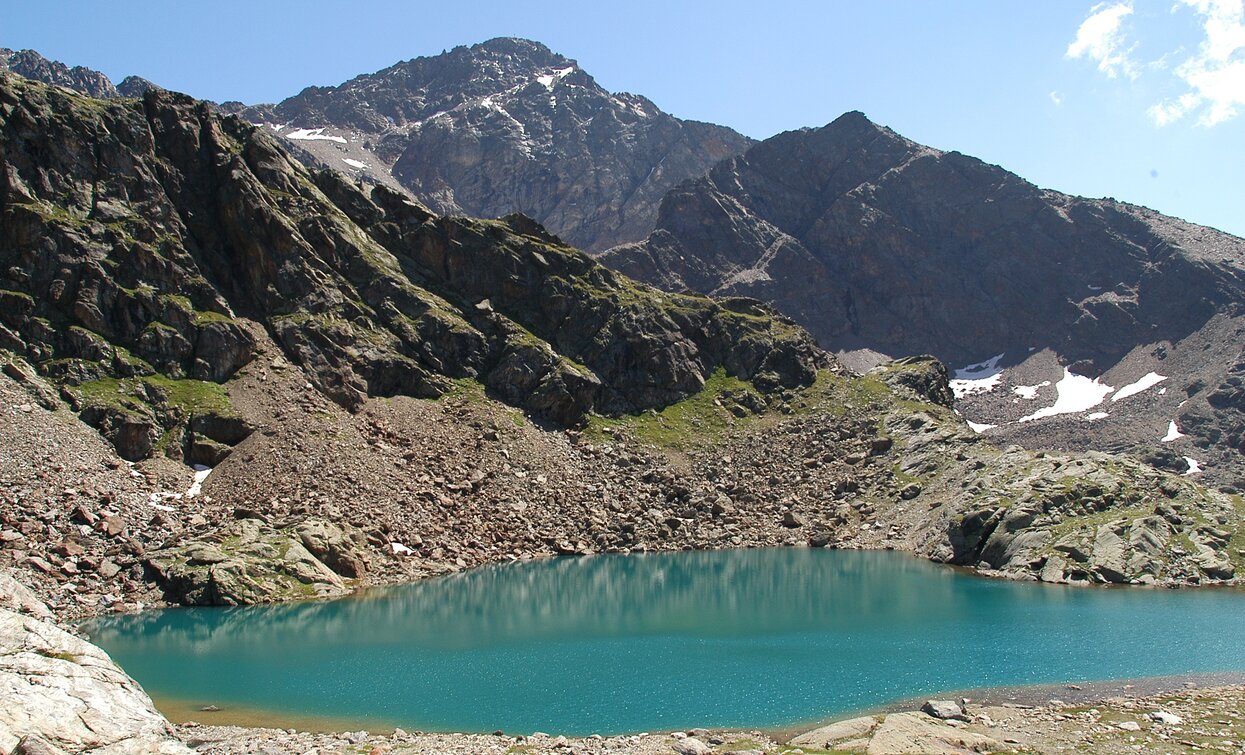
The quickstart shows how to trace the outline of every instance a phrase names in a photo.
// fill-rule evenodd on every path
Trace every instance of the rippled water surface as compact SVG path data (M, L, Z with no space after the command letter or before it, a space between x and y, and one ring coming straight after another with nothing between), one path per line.
M775 549L575 558L492 567L337 601L236 609L175 609L100 620L87 631L158 700L268 711L270 715L327 718L427 730L587 733L616 733L704 726L776 727L944 690L1245 669L1245 591L1078 588L983 580L895 553Z

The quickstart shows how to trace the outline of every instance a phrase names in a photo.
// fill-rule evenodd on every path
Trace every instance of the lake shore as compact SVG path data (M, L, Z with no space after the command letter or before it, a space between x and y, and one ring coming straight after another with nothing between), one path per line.
M1071 750L1101 753L1239 751L1245 739L1245 673L1221 673L1087 683L1076 685L1046 685L965 691L962 696L979 695L964 706L966 721L938 719L917 711L923 701L900 701L867 715L838 720L842 731L873 729L834 744L833 751L889 752L952 751L1048 753ZM364 731L316 732L292 729L227 726L204 722L177 725L176 733L187 745L206 755L248 752L299 755L309 752L422 753L528 753L532 755L602 755L625 752L640 755L723 752L762 753L822 752L830 750L799 743L808 729L778 731L693 729L686 732L650 733L605 737L568 737L539 733L524 735L431 733L397 730L381 734Z

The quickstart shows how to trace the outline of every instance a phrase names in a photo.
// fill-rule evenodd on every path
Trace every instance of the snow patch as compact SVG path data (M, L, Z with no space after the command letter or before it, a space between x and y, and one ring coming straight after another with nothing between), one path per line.
M390 542L389 545L394 556L401 556L410 555L414 553L412 549L402 543L396 542Z
M1105 412L1096 412L1086 415L1085 420L1088 421L1094 421L1107 418L1109 414Z
M364 162L348 158L342 158L343 162L352 167L359 169L367 169L369 166Z
M194 470L193 483L187 490L184 495L187 498L192 498L200 495L203 483L212 472L212 468L202 465L195 465Z
M975 432L979 434L988 430L998 426L994 424L990 424L978 423L971 421L967 421L968 426Z
M1051 382L1048 380L1032 386L1017 386L1013 387L1012 392L1016 395L1023 399L1032 400L1036 398L1040 388L1050 386Z
M954 395L957 399L967 396L990 392L1001 383L1003 370L997 366L1004 354L1000 353L983 362L972 364L954 371L954 377L949 383Z
M279 133L282 129L286 128L287 124L265 124L275 132Z
M1202 471L1202 467L1198 461L1190 457L1185 456L1184 458L1189 466L1188 470L1182 474L1187 475L1191 475Z
M1058 397L1054 405L1040 410L1018 420L1020 423L1057 415L1083 412L1099 405L1114 388L1089 377L1073 374L1065 367L1063 377L1055 386L1058 392Z
M1185 436L1182 432L1180 432L1175 421L1170 421L1167 433L1161 440L1161 442L1171 442Z
M313 129L301 129L293 131L286 135L286 138L294 140L323 140L346 144L347 140L341 137L323 134L324 127Z
M1166 380L1167 377L1154 372L1151 372L1136 381L1119 389L1111 400L1115 402L1146 390Z
M536 77L536 80L548 89L552 89L555 81L560 80L570 74L574 70L574 66L556 70L552 73Z

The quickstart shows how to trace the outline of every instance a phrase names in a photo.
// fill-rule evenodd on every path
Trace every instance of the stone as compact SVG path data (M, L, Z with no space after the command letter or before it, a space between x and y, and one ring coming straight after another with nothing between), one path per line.
M1179 726L1184 723L1183 718L1175 714L1160 710L1151 712L1149 716L1154 722L1165 725L1172 726Z
M1134 721L1123 721L1116 724L1116 728L1124 731L1135 732L1140 731L1142 728L1138 722Z
M0 607L0 701L0 739L7 735L21 741L6 746L31 755L72 751L162 753L166 755L188 755L192 752L173 737L170 725L155 709L147 695L98 648L33 615L47 610L24 614Z
M869 755L963 755L967 752L978 752L983 753L1004 748L1003 743L988 736L951 728L942 722L920 713L897 713L886 716L873 735L866 750Z
M791 528L799 528L805 525L804 519L798 514L789 510L784 513L782 523L784 527Z
M868 735L877 727L880 719L874 716L865 716L837 722L803 733L792 738L788 744L801 747L808 747L825 750L840 749L837 745L841 740L850 740L859 739Z
M674 752L680 755L708 755L713 752L712 748L696 737L690 736L679 740L674 743L673 748Z
M200 540L150 553L145 562L171 601L189 605L240 605L316 597L330 597L347 593L350 589L342 577L308 551L297 531L276 528L255 518L231 521L210 540Z
M968 719L963 707L957 701L947 700L927 700L921 708L921 711L926 714L935 718L946 720L954 719L955 720L967 721Z

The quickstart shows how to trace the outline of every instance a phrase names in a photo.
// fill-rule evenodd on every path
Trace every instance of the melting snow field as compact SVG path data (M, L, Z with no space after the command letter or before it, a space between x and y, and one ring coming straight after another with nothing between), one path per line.
M954 395L958 399L966 396L990 392L999 385L1002 379L1003 370L997 366L1004 354L998 354L985 361L955 370L953 378L949 383Z
M1107 412L1096 412L1086 415L1085 420L1088 421L1094 421L1106 418L1110 416Z
M1028 400L1032 400L1036 398L1040 388L1050 386L1051 381L1044 381L1036 385L1030 386L1017 386L1013 387L1012 392L1020 398Z
M1025 422L1062 414L1080 413L1099 405L1114 388L1087 377L1074 374L1065 368L1063 377L1055 386L1058 392L1058 397L1054 405L1039 410L1017 421Z
M202 484L210 474L212 470L211 468L203 465L194 465L195 470L192 484L185 493L185 497L190 498L198 496L201 492Z
M1175 421L1169 421L1169 425L1167 433L1161 440L1161 442L1171 442L1185 436L1182 432L1180 432Z
M331 141L343 144L347 143L346 138L323 134L324 127L313 129L301 129L290 132L285 136L289 139L296 140L320 140Z
M1154 372L1149 373L1133 383L1120 388L1112 398L1112 403L1144 391L1166 380L1167 377Z
M1198 461L1190 457L1185 456L1184 458L1189 466L1188 470L1182 474L1186 475L1191 475L1202 471L1202 468Z
M973 431L979 434L985 431L996 427L998 425L978 423L968 420L967 423Z
M342 158L343 162L352 167L359 169L367 169L369 166L364 162L348 158Z

